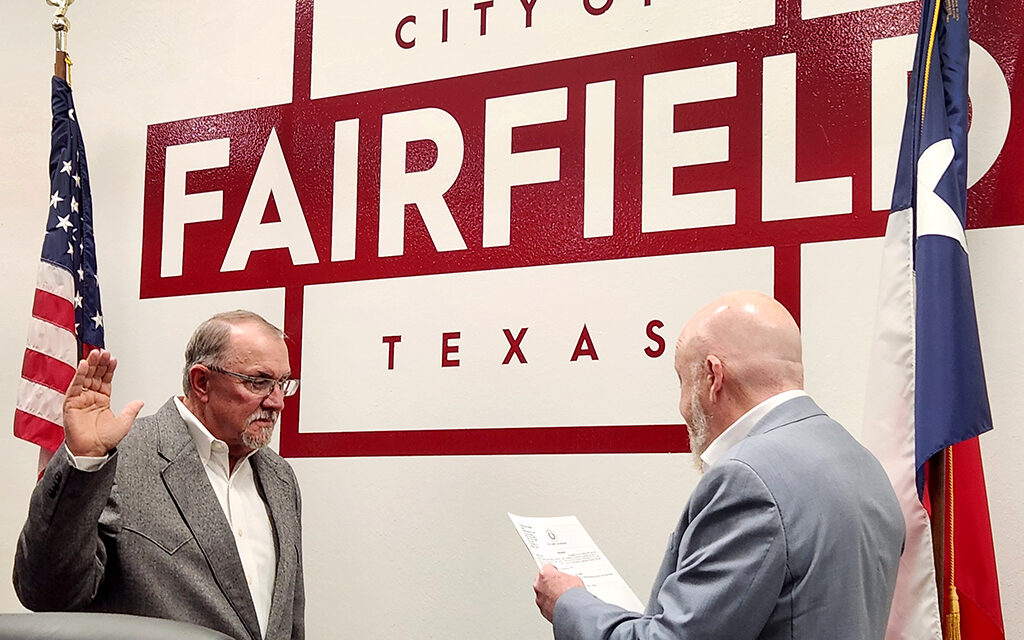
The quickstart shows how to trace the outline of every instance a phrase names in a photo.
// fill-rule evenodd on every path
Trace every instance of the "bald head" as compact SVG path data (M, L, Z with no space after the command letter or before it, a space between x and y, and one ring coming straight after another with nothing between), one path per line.
M723 295L699 311L685 326L677 342L675 360L676 369L684 386L692 382L696 383L702 395L709 390L713 393L705 400L712 406L718 405L722 419L735 419L760 402L778 393L803 387L803 369L799 329L789 312L776 300L758 292L740 291Z

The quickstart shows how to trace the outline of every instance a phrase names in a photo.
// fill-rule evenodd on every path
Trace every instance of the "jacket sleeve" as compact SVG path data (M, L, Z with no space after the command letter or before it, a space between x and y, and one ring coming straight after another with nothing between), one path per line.
M17 544L13 576L14 588L22 604L32 611L79 611L93 600L102 582L108 555L101 534L100 519L111 495L117 464L117 453L100 469L94 472L81 471L70 465L63 445L52 458L31 496L28 516ZM102 528L117 527L116 514L107 513Z
M712 468L698 486L688 505L684 529L666 553L675 556L674 571L669 570L649 608L654 614L642 615L605 603L582 588L570 589L557 600L553 617L555 640L657 640L669 638L706 640L710 638L741 640L757 638L774 610L785 581L786 563L785 535L775 500L757 474L744 463L733 460L722 460Z

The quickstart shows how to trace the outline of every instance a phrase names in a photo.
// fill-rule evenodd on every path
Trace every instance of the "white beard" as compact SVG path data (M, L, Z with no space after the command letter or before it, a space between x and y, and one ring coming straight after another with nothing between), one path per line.
M278 418L278 412L270 410L259 409L248 418L246 428L241 435L241 439L244 446L251 450L257 450L269 444L271 440ZM254 433L249 430L249 426L253 421L267 419L271 420L270 426L266 427L261 427L258 431Z
M700 473L704 473L704 464L700 456L708 448L709 430L708 426L709 416L705 411L699 396L696 383L692 384L691 407L691 415L687 420L687 429L694 466Z

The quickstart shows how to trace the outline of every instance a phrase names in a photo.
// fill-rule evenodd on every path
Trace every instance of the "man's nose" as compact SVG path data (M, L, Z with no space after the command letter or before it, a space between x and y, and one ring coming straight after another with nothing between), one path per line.
M284 408L284 394L280 384L275 384L272 389L270 394L265 397L261 404L262 407L266 409L271 409L279 411Z

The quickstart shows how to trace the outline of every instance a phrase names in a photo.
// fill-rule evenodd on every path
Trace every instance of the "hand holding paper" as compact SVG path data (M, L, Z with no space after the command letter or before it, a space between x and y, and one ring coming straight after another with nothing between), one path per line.
M560 595L573 586L582 586L604 601L632 611L643 611L643 605L589 536L575 516L543 518L527 518L508 513L510 518L541 570L534 585L537 596L537 603L545 617L549 619L555 602Z
M585 587L582 579L577 576L562 572L550 564L545 564L541 568L533 586L536 596L536 603L542 614L548 621L552 621L555 604L560 596L568 590L574 587Z

